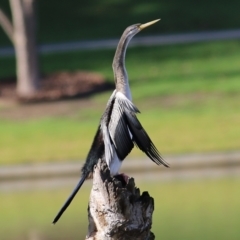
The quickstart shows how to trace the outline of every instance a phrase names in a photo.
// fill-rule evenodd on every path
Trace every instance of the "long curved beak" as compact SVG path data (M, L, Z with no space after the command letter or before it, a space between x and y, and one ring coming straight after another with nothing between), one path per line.
M140 25L139 28L141 30L151 25L152 25L161 20L162 19L158 19L144 24L142 24Z

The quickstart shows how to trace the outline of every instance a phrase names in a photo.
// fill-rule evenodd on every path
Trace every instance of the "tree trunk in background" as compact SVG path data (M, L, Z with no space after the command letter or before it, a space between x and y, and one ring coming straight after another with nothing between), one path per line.
M10 4L12 13L14 32L14 45L16 54L17 74L17 93L20 98L27 98L32 96L36 91L38 87L39 77L38 59L37 55L36 38L36 0L10 0Z
M152 219L152 215L154 208L154 202L147 192L143 192L140 196L140 190L135 187L134 179L130 178L128 183L124 185L120 180L110 176L110 173L105 161L101 160L100 159L94 171L93 178L93 186L91 192L88 210L89 225L88 229L88 233L86 237L87 240L130 240L128 239L137 240L152 240L156 238L151 231Z
M0 11L0 24L7 35L13 44L14 46L14 38L13 34L14 36L13 31L14 31L13 28L12 24L8 18L2 10L1 8Z

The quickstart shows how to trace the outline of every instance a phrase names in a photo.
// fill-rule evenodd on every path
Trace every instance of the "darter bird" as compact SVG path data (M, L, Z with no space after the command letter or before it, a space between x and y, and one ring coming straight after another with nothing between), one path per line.
M166 168L169 165L164 161L159 152L135 115L140 112L132 102L132 98L128 80L128 76L125 66L125 58L127 46L134 35L135 35L143 29L159 21L160 19L143 24L135 24L126 28L118 44L112 64L116 87L107 103L106 109L102 116L96 133L85 163L81 171L81 177L77 185L52 222L55 224L69 205L84 182L93 173L93 169L99 159L105 159L112 176L118 175L122 162L131 151L135 145L140 149L154 162L158 165L163 164Z

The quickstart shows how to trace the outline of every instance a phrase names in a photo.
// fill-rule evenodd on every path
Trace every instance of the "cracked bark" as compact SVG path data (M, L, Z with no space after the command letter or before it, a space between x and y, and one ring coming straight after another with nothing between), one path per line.
M87 240L113 240L117 239L126 240L151 240L156 238L151 231L152 219L152 215L154 208L154 202L153 198L149 196L148 192L143 192L141 195L139 189L135 187L135 183L133 178L130 178L127 184L122 183L119 179L110 176L110 172L104 160L99 160L99 161L95 168L93 176L93 186L91 191L88 209L88 218L89 220L88 233L86 237Z

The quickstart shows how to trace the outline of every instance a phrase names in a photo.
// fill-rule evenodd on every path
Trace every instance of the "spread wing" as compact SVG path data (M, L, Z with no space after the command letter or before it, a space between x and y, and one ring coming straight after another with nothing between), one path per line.
M102 117L100 125L103 133L103 137L105 148L105 157L109 167L112 160L114 151L115 150L119 159L122 160L129 154L134 146L129 129L127 125L127 120L125 114L125 106L122 102L127 99L124 95L120 93L115 90L109 100L105 111ZM122 100L122 95L126 99ZM133 109L129 105L129 109Z
M137 118L135 112L125 111L125 113L127 117L127 121L129 129L133 136L133 139L132 139L135 145L140 149L154 162L158 165L162 164L166 167L168 167L168 165L164 160L157 149L148 135Z
M109 133L115 148L118 158L122 160L129 154L134 146L132 139L132 135L129 130L127 122L127 120L125 112L126 110L131 111L138 111L138 110L122 93L118 92L117 91L116 96L112 110L111 118L109 122L108 127Z
M162 164L168 168L168 164L164 161L159 152L151 140L139 121L136 116L139 111L129 99L123 94L115 90L107 103L107 107L105 112L101 120L101 127L103 132L103 136L105 147L105 154L106 160L108 164L111 162L113 154L113 149L114 147L119 159L122 160L129 154L134 146L134 144L140 149L153 161L157 164Z

